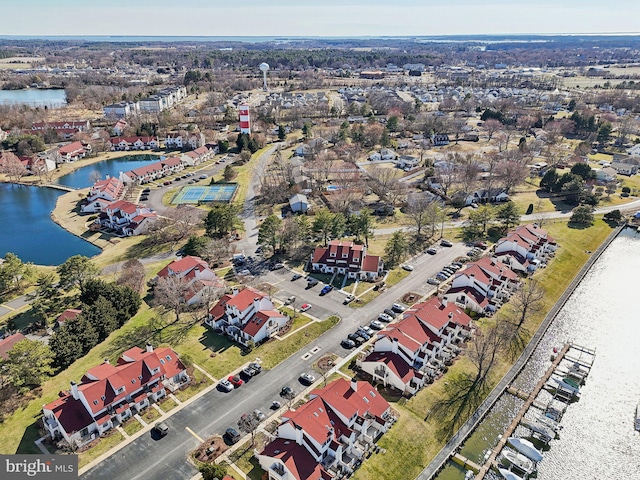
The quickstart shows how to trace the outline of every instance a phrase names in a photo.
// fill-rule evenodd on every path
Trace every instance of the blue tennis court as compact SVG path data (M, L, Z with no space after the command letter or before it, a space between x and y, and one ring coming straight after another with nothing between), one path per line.
M223 202L227 203L231 201L237 189L238 184L216 184L205 186L186 186L181 189L170 203L175 204L195 204L213 202Z

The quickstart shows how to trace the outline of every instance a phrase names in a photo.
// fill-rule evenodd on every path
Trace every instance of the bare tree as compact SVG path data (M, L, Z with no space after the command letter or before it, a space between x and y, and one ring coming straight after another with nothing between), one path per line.
M253 413L247 413L243 414L237 424L239 429L243 432L251 434L251 445L253 448L255 441L255 435L257 430L260 423L259 421Z
M122 285L126 285L136 292L141 293L144 286L145 272L143 264L137 259L129 259L123 265L122 270L116 284Z
M422 234L422 230L428 225L429 217L430 217L429 212L431 206L434 202L430 201L427 197L421 196L420 198L410 201L406 211L407 215L414 225L416 229L416 234L419 238Z
M181 313L186 309L187 305L185 301L185 296L189 291L189 281L183 277L173 276L159 278L153 290L153 305L161 307L168 311L172 311L175 315L175 321L179 322Z
M447 154L445 161L437 166L435 170L440 185L445 196L447 196L450 188L456 182L458 174L457 170L458 168L456 154Z
M499 131L503 128L503 123L496 119L488 119L484 121L482 126L487 133L489 142L491 141L495 133Z
M400 174L396 169L380 167L376 167L369 170L367 184L371 189L379 198L382 202L391 202L390 198L390 193L394 190L400 189L400 181L399 183Z
M94 170L90 172L89 177L89 181L92 185L101 180L102 179L102 175L99 171L95 170Z
M542 310L544 306L543 298L544 300L545 291L537 280L531 278L522 282L519 289L514 293L511 299L511 303L517 315L517 328L521 327L525 321L528 315L534 314Z
M496 170L504 189L508 193L513 188L522 183L527 179L528 171L526 164L526 159L516 150L508 151L505 159L498 163Z
M0 171L8 176L10 182L14 183L18 183L23 176L27 175L28 171L17 156L13 153L7 151L2 153L0 160Z

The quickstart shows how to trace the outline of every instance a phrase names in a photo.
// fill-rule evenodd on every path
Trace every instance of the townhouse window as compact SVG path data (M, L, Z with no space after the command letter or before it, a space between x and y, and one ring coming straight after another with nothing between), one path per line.
M106 400L106 396L102 395L104 396L101 396L101 400L104 401Z
M165 358L168 360L166 361L171 361L172 359L170 355L167 355Z
M120 394L124 392L125 388L123 387L119 387L116 392L116 394Z
M131 383L134 384L136 383L136 379L134 377L132 380L131 378Z
M142 380L143 376L141 375L139 375L138 378L140 380Z
M348 253L343 253L342 256L342 258L348 258Z
M96 405L98 405L98 400L93 400L93 404Z

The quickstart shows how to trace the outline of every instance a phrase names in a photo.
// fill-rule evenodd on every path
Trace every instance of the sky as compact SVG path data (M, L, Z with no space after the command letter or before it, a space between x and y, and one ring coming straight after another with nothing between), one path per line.
M419 36L487 34L577 34L640 33L640 0L449 0L437 2L429 0L224 0L0 0L0 35L49 36L53 35L200 36Z

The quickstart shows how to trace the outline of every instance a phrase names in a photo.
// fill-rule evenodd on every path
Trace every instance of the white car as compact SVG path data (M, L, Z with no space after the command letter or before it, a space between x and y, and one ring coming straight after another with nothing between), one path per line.
M402 305L397 303L394 303L392 306L392 310L393 310L400 313L405 311L406 309L407 308Z
M414 269L415 268L411 265L405 264L404 266L403 264L401 268L407 271L413 271Z
M229 380L225 379L223 379L219 381L218 386L221 390L228 392L234 390L234 387Z
M257 409L253 411L255 418L259 421L261 421L265 419L265 414L259 410Z
M375 330L382 330L385 326L383 323L378 320L372 320L370 323L370 328L371 328Z
M391 316L385 313L382 313L378 315L378 319L384 322L390 322L394 319Z
M311 304L305 303L307 304L303 304L300 309L301 312L305 312L311 309Z

